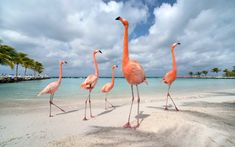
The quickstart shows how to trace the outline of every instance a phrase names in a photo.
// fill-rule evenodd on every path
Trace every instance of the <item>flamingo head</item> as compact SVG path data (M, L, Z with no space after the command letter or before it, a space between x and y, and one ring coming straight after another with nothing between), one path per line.
M112 65L112 69L115 69L119 67L116 65Z
M61 66L63 64L67 64L67 61L61 60L63 61L60 61Z
M124 26L127 27L129 26L129 24L127 20L122 18L123 17L118 16L120 17L118 17L114 20L118 20L121 21Z
M97 49L95 49L94 52L94 54L99 53L103 54L102 53L101 50Z
M174 49L176 46L182 44L178 42L179 43L176 43L172 44L171 48Z

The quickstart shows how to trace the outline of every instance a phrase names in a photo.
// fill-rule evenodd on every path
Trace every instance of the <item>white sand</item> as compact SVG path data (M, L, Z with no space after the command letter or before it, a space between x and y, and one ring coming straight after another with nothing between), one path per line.
M141 126L137 129L125 129L121 127L126 122L130 107L130 99L109 100L115 105L119 105L115 109L108 111L104 111L104 100L93 100L93 113L96 117L87 121L82 121L84 111L83 106L84 102L75 100L55 100L56 103L65 109L68 113L61 113L57 108L53 108L54 117L50 118L48 116L49 105L47 101L43 100L34 100L29 102L24 100L12 101L6 101L0 102L0 146L34 146L38 147L45 146L59 146L63 147L70 146L93 146L148 146L171 147L175 146L180 147L200 147L209 146L218 147L222 146L235 147L235 90L225 90L212 93L200 93L196 96L176 96L175 100L180 110L179 112L174 111L174 107L169 107L169 111L162 110L165 103L164 99L160 100L155 100L154 95L150 98L143 98L141 102L140 115L136 116L136 105L133 106L132 120L131 124L134 125L136 122L135 116L141 119Z

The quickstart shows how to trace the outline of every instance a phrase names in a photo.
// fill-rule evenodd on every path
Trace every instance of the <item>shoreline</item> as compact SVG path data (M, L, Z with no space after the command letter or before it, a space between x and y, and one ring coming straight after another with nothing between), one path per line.
M39 80L43 80L50 79L50 77L0 77L0 84L9 83L15 83L25 81Z

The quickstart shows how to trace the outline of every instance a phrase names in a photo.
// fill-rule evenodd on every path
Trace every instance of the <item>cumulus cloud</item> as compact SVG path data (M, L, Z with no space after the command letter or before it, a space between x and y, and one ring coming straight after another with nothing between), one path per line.
M148 62L143 65L147 66L149 71L157 71L154 73L149 73L155 75L161 75L171 68L171 56L169 46L175 42L179 41L183 44L175 49L176 56L179 70L179 74L184 75L191 71L208 70L213 67L230 68L235 65L235 62L231 60L235 57L235 53L233 47L235 42L231 40L235 35L235 29L232 27L235 23L235 19L233 19L235 13L235 9L233 9L234 1L228 1L224 2L220 1L196 1L192 0L188 1L184 0L178 0L174 5L166 4L162 4L161 7L154 8L155 23L150 27L148 35L131 40L131 45L134 52L139 52L148 53ZM141 53L136 56L141 59ZM151 65L148 65L150 61Z
M235 65L234 57L235 53L233 48L235 44L234 40L235 32L234 26L235 22L234 16L235 12L233 6L235 2L231 0L225 2L217 0L202 1L190 0L179 0L172 4L165 3L157 4L153 1L109 1L93 0L49 1L44 0L40 1L13 0L15 1L2 0L0 8L0 37L5 43L13 46L19 51L27 52L31 57L42 62L45 67L45 73L56 76L58 68L58 60L68 60L69 64L65 68L64 73L68 76L84 76L94 71L92 56L93 49L97 48L102 50L103 54L97 56L101 76L109 76L111 72L110 68L112 64L116 64L121 65L122 50L123 44L123 26L118 22L114 20L117 16L121 16L127 19L130 25L129 32L130 38L129 42L130 48L130 57L138 60L143 66L148 76L161 76L167 71L171 69L171 62L170 45L178 40L183 44L175 50L179 74L184 75L191 71L195 71L209 69L213 67L230 68ZM145 28L146 32L139 36L137 32L143 30L140 28ZM120 68L119 69L117 75L122 76ZM150 27L148 22L154 20Z

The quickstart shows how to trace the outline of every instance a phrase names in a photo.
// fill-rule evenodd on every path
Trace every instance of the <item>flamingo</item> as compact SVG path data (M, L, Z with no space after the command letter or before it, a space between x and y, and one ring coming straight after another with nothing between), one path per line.
M89 90L89 94L87 99L85 101L85 111L83 120L87 120L86 115L87 101L89 101L90 115L91 118L95 117L93 116L92 115L91 108L91 104L90 95L92 90L95 86L98 80L99 71L98 70L98 65L96 59L96 54L99 53L103 53L99 50L94 50L93 54L93 58L95 67L95 74L90 74L92 75L87 76L86 80L81 84L81 88L86 89L84 90Z
M56 105L53 101L54 94L58 89L62 81L62 66L63 64L67 64L67 62L65 61L60 61L59 64L59 79L56 81L52 82L45 87L37 96L40 96L44 94L50 94L50 101L49 99L50 110L49 117L52 117L51 112L51 105L53 105L59 109L63 112L66 112L63 109Z
M142 66L135 60L131 60L129 59L128 44L128 21L119 16L115 19L121 21L124 27L124 45L123 49L122 66L122 71L126 80L131 86L132 98L130 110L128 117L128 122L122 127L127 128L131 128L130 121L130 117L132 109L134 98L133 86L135 85L137 90L137 98L138 96L137 103L138 103L137 110L137 116L139 115L139 110L140 98L139 94L138 85L144 82L148 83L147 82L144 70ZM139 122L139 117L137 117L137 124L137 125L133 127L135 128L139 127L140 123Z
M166 99L166 103L165 110L168 110L167 105L168 101L168 97L170 97L170 98L173 103L175 107L176 111L180 111L179 110L175 104L172 98L171 97L170 93L169 93L171 85L175 80L177 75L177 70L175 57L174 50L178 44L179 45L181 44L179 43L174 43L174 45L173 43L171 47L172 59L172 70L171 70L165 74L165 76L163 78L164 83L168 84L168 90Z
M101 88L101 92L106 93L105 96L105 110L107 110L107 106L106 108L107 104L108 103L112 106L110 107L114 107L108 100L107 102L107 97L108 91L109 93L112 89L114 85L114 70L119 67L117 65L113 65L112 68L112 82L111 83L107 83Z

